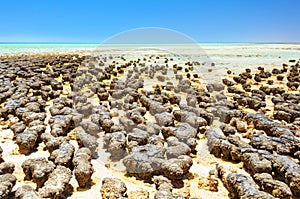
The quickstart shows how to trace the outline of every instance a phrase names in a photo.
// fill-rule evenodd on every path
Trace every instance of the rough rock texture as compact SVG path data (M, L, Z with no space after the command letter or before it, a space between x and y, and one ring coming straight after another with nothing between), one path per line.
M74 147L72 144L65 142L60 145L59 149L54 150L51 154L49 158L52 161L57 165L61 165L63 166L70 167L71 166L71 162L73 157L75 148Z
M18 134L17 133L16 140L17 145L18 143L19 148L19 152L23 154L27 154L31 152L35 145L38 138L38 133L36 131L32 131L26 130L25 131Z
M163 127L162 129L162 133L165 138L172 136L176 137L180 141L186 142L189 138L195 138L197 133L197 129L193 128L192 126L187 123L183 123L179 122L175 127Z
M139 145L144 145L148 143L149 134L147 132L137 128L133 128L132 131L133 132L128 133L127 138L127 139L129 143L132 142L136 142L138 146Z
M269 155L265 157L272 163L273 169L276 175L286 183L290 188L294 196L300 196L300 165L294 162L293 160L286 156L272 154L274 155Z
M187 173L188 175L189 170L192 165L192 160L189 156L181 155L176 158L167 159L169 160L164 159L164 150L158 145L148 144L146 145L133 147L131 153L122 160L124 164L128 173L137 177L144 179L150 179L154 175L161 174L171 179L179 179L183 178Z
M244 198L251 199L255 198L260 199L274 199L276 198L266 192L260 191L258 190L254 181L251 176L243 174L236 173L232 173L225 167L221 165L218 165L217 168L219 174L222 178L224 185L228 190L231 198Z
M68 142L69 141L68 138L64 137L53 137L50 133L51 137L50 136L48 140L47 138L44 142L46 142L46 147L48 150L50 154L54 151L54 150L59 149L60 145L65 142ZM41 138L43 136L42 134Z
M157 199L181 199L181 198L183 199L184 197L173 195L172 192L173 186L171 182L168 178L161 176L154 176L153 180L156 186L157 191L158 190L155 194L154 198Z
M132 152L122 160L126 168L127 172L127 173L138 176L139 177L145 179L149 178L155 173L159 172L161 169L161 165L164 160L163 158L164 156L164 151L160 150L162 149L152 144L146 144L148 145L141 146L137 146L132 148Z
M114 133L105 134L104 141L104 146L111 155L110 159L111 158L113 160L119 160L124 157L124 156L126 153L126 138L124 133L122 132L112 132Z
M237 132L235 127L230 126L226 125L224 125L220 126L221 129L226 136L231 135L233 135Z
M156 114L155 117L155 118L157 122L160 126L173 126L174 124L174 116L171 114L167 112L163 112L163 113Z
M23 132L26 128L26 125L22 122L18 122L14 124L9 128L15 133L13 134L16 134Z
M188 174L189 170L193 163L191 157L184 155L178 156L180 157L170 159L164 162L162 166L162 174L170 179L175 180L181 179L185 177Z
M17 179L14 175L10 174L2 174L4 175L0 175L0 198L7 199L8 199L8 195L11 191L14 186L15 186Z
M0 164L0 175L6 174L8 173L12 174L14 171L15 167L14 163L1 162L3 163Z
M89 148L93 156L94 156L94 152L95 153L98 146L97 139L96 137L88 134L82 130L79 130L79 132L77 132L77 139L79 146L84 147L85 147Z
M269 193L275 197L278 198L288 198L292 196L292 193L288 185L280 181L276 180L274 180L270 174L264 173L254 174L254 179L256 182L261 188L261 190Z
M4 161L2 157L3 150L1 146L0 147L0 163L2 163Z
M253 123L256 129L261 130L262 130L268 134L266 135L271 135L272 137L273 128L276 127L280 126L280 124L279 123L272 120L267 116L262 113L250 113L245 116L245 121L246 119L247 123Z
M23 186L18 188L15 193L15 198L18 199L40 199L42 198L38 197L37 193L35 191L31 186L27 185L23 185Z
M226 160L235 160L239 161L241 159L241 155L240 150L238 147L233 144L230 143L226 138L226 137L217 132L215 129L207 129L206 133L205 134L208 141L208 145L210 153L214 154L215 156L219 158L223 158Z
M255 148L269 150L267 151L273 152L273 151L279 154L294 154L298 149L300 145L300 140L296 137L292 135L284 134L277 137L273 137L261 134L254 134L250 136L251 145Z
M153 182L155 183L157 191L158 190L166 190L170 191L174 188L173 187L171 180L170 180L167 178L163 176L154 176L153 178Z
M46 160L46 158L39 158L35 159L29 159L25 160L22 164L22 168L25 175L25 180L32 180L37 184L37 188L38 188L42 187L45 181L47 180L50 173L54 171L55 165L53 162Z
M167 142L168 146L166 149L166 154L168 159L172 158L176 158L181 155L187 155L191 152L191 148L186 144L182 142L179 142L177 138L172 136L171 136L167 138Z
M242 150L243 154L242 156L242 160L244 163L244 167L248 170L250 174L261 173L271 173L272 169L272 165L270 161L263 156L269 153L265 151L251 150Z
M100 125L98 124L96 124L91 121L82 121L80 124L80 125L87 133L96 137L98 136L98 133L100 133Z
M48 180L45 182L43 187L37 190L40 197L48 197L56 199L63 197L64 191L66 191L67 186L70 180L72 175L70 169L60 165L55 168L55 169L49 176Z
M105 199L114 199L121 198L126 196L125 194L127 190L127 188L125 184L120 180L116 178L104 178L102 181L102 186L100 190L102 198Z
M196 115L196 113L192 112L179 110L175 110L173 113L174 116L176 120L180 122L184 122L189 123L192 127L197 128L202 127L200 126L205 126L207 125L207 121L203 118Z
M76 153L73 159L74 171L76 179L77 180L80 187L85 187L90 183L92 174L93 174L93 170L91 162L91 151L87 148L80 148Z
M218 180L218 175L216 170L211 170L209 171L208 182L208 186L210 191L217 192L218 190L218 186L219 184L217 178Z

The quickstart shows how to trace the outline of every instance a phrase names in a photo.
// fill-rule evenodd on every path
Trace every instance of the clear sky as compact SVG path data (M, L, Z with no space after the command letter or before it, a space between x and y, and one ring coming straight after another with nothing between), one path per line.
M42 42L88 42L99 43L109 37L120 32L131 29L145 27L161 27L173 29L188 35L199 42L300 42L300 0L118 0L74 0L70 1L66 0L1 0L0 21L0 42L25 42L29 41Z

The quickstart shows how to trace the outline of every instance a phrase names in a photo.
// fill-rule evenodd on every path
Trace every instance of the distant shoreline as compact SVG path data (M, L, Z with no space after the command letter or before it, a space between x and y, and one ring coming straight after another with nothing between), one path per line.
M193 44L204 45L232 45L230 44L237 45L249 45L262 44L260 45L269 44L300 44L300 42L210 42L190 43L158 43L160 44L152 43L110 43L112 44L104 43L100 43L102 42L97 43L91 42L0 42L0 45L189 45Z
M197 49L202 52L207 51L206 53L211 56L215 57L222 56L227 56L228 53L233 55L236 53L232 52L236 50L249 49L245 57L250 56L256 56L252 54L255 52L257 54L262 53L259 51L264 51L264 55L273 56L274 54L273 52L275 49L288 51L291 53L300 53L300 43L232 43L200 43L178 44L118 44L74 43L58 43L50 42L46 43L40 42L0 42L0 55L32 54L43 53L53 53L60 52L64 53L77 52L89 52L97 50L114 50L119 49L123 50L133 48L160 48L164 49L169 50L175 49L175 51L181 53L182 50L189 53L196 51L192 49ZM275 55L275 57L282 56L282 53ZM235 52L238 54L240 52Z

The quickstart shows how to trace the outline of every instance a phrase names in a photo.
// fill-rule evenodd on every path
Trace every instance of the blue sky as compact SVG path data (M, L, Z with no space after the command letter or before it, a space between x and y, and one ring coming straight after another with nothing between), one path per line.
M17 42L21 41L50 42L88 42L99 43L109 37L120 32L131 29L145 27L160 27L173 29L190 36L199 42L300 42L300 17L299 12L300 4L300 0L150 0L124 0L120 1L108 0L90 0L82 1L74 0L70 1L66 0L0 0L1 5L0 18L1 23L0 34L0 42Z

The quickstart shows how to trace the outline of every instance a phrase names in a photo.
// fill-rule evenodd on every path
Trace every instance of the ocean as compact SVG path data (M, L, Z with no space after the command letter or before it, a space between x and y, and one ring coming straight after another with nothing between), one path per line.
M137 45L121 44L103 45L95 43L30 43L8 42L0 42L0 55L27 54L53 52L72 52L76 51L78 52L99 50L102 51L108 51L112 49L117 50L122 50L134 47L134 48L138 49L142 47L154 47L158 49L166 49L177 53L178 54L188 54L190 55L199 53L202 54L204 53L211 61L215 63L216 68L215 69L218 74L223 74L228 69L232 69L237 72L239 72L247 67L251 68L260 66L268 68L281 67L283 63L285 63L292 59L298 60L300 57L300 44L276 43L207 43L191 44L183 45L185 44L163 45L158 44L152 45Z

